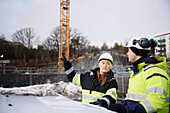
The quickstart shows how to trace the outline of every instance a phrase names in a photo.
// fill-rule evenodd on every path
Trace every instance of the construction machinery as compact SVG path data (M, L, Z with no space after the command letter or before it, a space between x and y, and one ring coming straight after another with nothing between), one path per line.
M60 18L59 33L59 59L58 64L60 73L61 75L64 71L64 65L60 58L62 58L62 53L65 53L66 58L69 60L69 38L70 30L69 26L70 10L70 0L60 0Z

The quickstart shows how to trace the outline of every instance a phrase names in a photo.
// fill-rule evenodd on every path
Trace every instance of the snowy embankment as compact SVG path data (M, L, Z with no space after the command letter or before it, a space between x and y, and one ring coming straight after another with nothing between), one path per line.
M24 87L10 88L4 88L0 87L0 94L7 94L24 95L41 96L58 96L56 95L60 94L74 100L81 100L81 88L70 83L71 82L67 83L62 81L61 82L50 84L35 85L31 86Z
M74 85L70 83L66 83L62 81L54 84L49 84L35 85L26 87L12 88L4 88L0 87L0 113L115 113L112 111L110 111L105 108L94 105L84 103L80 102L81 98L81 88ZM73 101L75 100L80 100L78 101Z

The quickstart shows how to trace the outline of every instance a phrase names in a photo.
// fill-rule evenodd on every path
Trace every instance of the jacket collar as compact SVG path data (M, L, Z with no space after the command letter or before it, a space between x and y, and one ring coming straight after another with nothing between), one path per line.
M113 79L114 79L114 74L112 70L110 68L109 74L108 72L109 76L107 76L107 78L106 83L109 79L109 81ZM97 78L97 71L101 68L97 67L93 69L91 69L90 76L95 75L96 75Z
M134 66L130 67L131 71L132 69L134 73L134 75L138 73L139 71L143 66L141 65L145 65L145 61L146 61L152 56L150 55L143 57L137 60L137 61L131 64ZM140 67L139 65L140 63Z

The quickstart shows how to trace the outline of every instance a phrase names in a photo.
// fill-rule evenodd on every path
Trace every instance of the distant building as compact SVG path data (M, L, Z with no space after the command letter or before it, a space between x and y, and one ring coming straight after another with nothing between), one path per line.
M168 59L170 60L170 33L166 33L166 34L159 35L154 37L155 41L156 39L158 43L158 45L155 49L155 55L158 56L164 56Z

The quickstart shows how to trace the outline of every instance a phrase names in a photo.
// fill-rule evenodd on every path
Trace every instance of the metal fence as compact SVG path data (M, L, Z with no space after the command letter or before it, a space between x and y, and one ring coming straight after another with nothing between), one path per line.
M118 92L125 93L127 93L128 86L130 74L129 72L117 72L116 74L115 72L115 77L118 84Z
M13 73L28 74L38 75L47 74L60 74L59 69L56 67L46 67L42 68L34 67L22 67L8 66L4 66L6 67L1 66L0 69L0 73ZM88 70L90 69L76 69L74 70L78 73L82 73L87 71Z
M32 76L35 75L53 74L57 74L59 75L60 73L58 69L56 68L58 67L48 67L44 68L32 67L20 67L10 66L6 66L4 67L0 67L0 73L7 73L5 74L12 73L18 73L22 74L29 75L30 83L31 86L32 82ZM129 76L130 74L128 72L127 67L117 66L119 67L115 67L112 69L115 74L115 77L118 83L118 92L125 93L127 92L128 82ZM75 69L76 73L84 73L88 71L90 71L90 69Z
M31 67L20 67L10 66L6 66L4 67L0 67L0 73L13 73L28 74L40 75L43 74L59 74L59 72L57 68L50 67L46 68Z

